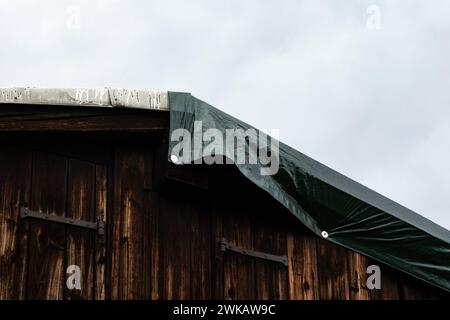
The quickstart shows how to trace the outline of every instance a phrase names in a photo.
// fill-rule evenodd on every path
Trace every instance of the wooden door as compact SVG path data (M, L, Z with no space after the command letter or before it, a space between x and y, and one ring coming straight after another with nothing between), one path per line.
M95 231L74 226L31 218L21 218L19 214L21 207L27 207L33 211L80 220L93 221L97 219L106 220L106 208L108 168L106 164L95 161L78 150L74 153L66 151L72 148L48 150L44 150L23 146L10 146L0 145L0 299L105 299L105 250L104 241L99 241ZM69 289L66 282L68 278L67 270L68 266L79 266L81 289L74 288Z

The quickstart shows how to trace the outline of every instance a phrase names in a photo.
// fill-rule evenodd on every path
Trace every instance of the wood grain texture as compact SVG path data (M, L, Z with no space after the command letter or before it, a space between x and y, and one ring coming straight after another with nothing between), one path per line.
M348 264L348 268L350 287L350 299L355 300L370 300L370 290L368 289L366 284L367 280L367 275L368 259L360 254L352 251L347 251Z
M30 106L21 105L23 106L2 106L2 110L0 110L0 132L90 132L113 131L151 132L164 129L168 127L168 112L153 112L133 110L105 109L93 108L60 107Z
M409 275L401 275L398 281L400 289L400 297L405 300L450 300L450 293L438 288L433 287L428 284L413 277Z
M190 247L191 251L190 255L191 267L191 277L190 284L191 288L190 297L192 299L210 299L212 295L212 287L211 283L212 279L212 263L211 248L214 244L214 240L211 239L211 222L209 208L207 203L204 203L204 199L200 198L197 196L192 196L193 204L189 206L189 210L186 214L191 215L191 240Z
M65 240L65 226L63 225L34 220L30 221L30 225L28 283L28 298L33 299L64 299L64 289L63 284L64 280ZM66 158L61 157L54 155L36 152L33 156L32 191L30 206L30 210L43 212L61 216L65 216L67 187L67 172L68 166Z
M350 298L349 287L349 280L347 256L347 249L335 245L323 239L318 239L317 246L317 250L319 289L319 298L323 300L347 300Z
M371 300L398 300L402 299L400 293L401 289L401 285L399 282L400 278L404 276L398 272L387 266L382 265L378 262L368 258L368 265L377 265L380 267L381 275L381 289L370 290L370 296Z
M160 194L160 218L159 229L160 242L159 260L160 276L159 280L160 286L160 298L165 299L189 299L191 296L190 288L191 272L191 223L188 209L185 202L178 197L169 196Z
M296 300L314 300L319 299L319 289L317 263L317 249L316 238L312 235L303 231L291 230L291 227L287 237L288 272L289 278L289 299Z
M152 145L146 145L142 151L144 164L143 207L143 246L142 250L143 268L143 298L148 299L159 299L159 294L158 286L159 284L159 199L159 195L155 191L154 178L155 147Z
M276 202L269 198L265 197L265 193L258 189L239 175L234 175L226 169L216 175L211 184L212 202L212 214L215 227L213 227L216 241L223 237L229 243L244 249L252 250L277 255L287 255L287 241L284 229L284 219L274 219L274 215L283 210ZM216 298L235 299L287 299L289 294L288 279L288 269L279 263L228 251L220 252L215 245L215 285L214 293Z
M7 299L26 299L26 289L28 234L28 222L24 221L19 218L19 209L21 205L25 205L29 204L32 157L31 151L19 148L1 146L0 149L0 300Z
M218 300L224 300L224 266L223 255L220 251L219 247L218 240L222 239L223 235L222 221L223 217L216 206L217 202L215 199L211 205L211 219L213 227L211 231L212 235L211 239L212 243L211 248L212 270L212 298Z
M117 278L119 287L117 299L143 299L145 291L143 281L142 282L144 272L143 267L143 219L144 197L144 157L140 150L136 150L123 146L116 148L115 163L115 173L114 182L115 193L114 216L118 215L114 222L114 228L118 231L114 233L114 237L118 237L118 246L114 248L119 259L115 261L118 265L114 269L120 271Z
M260 198L261 200L257 202L259 214L254 217L253 226L252 230L254 239L254 249L261 252L282 256L287 256L287 241L285 232L274 217L276 214L274 203L270 202L268 198ZM270 299L287 299L288 295L288 269L283 264L260 259L254 259L255 273L255 282L256 298L265 300Z
M66 226L66 267L73 265L79 266L81 271L81 290L74 289L70 290L65 286L66 291L65 296L66 299L93 299L94 295L95 263L94 259L95 243L95 231L70 226ZM67 200L67 207L66 216L78 220L95 221L95 165L87 162L76 160L69 160ZM65 283L69 275L65 274Z
M112 207L109 213L110 213L108 229L108 276L107 280L108 296L111 299L120 299L123 291L120 287L121 263L120 259L121 257L121 247L123 242L121 230L122 218L121 191L120 187L122 172L122 165L124 156L117 152L114 152L114 165L111 173L113 174L113 182L108 186L111 191L111 201Z
M224 265L224 298L227 300L252 299L256 296L255 283L255 276L254 259L250 257L237 254L230 252L225 252L223 257ZM235 216L229 215L223 222L223 235L230 244L246 249L253 250L253 235L251 231L252 226L250 217L238 208L234 209Z
M250 194L246 188L247 186L241 176L231 175L230 171L224 170L215 177L217 190L218 194L216 207L218 212L222 217L222 233L227 242L233 245L250 250L254 250L254 236L252 231L253 227ZM222 253L223 265L223 298L226 300L253 299L256 297L255 278L255 260L251 257L226 251ZM235 188L236 184L240 186L240 190ZM243 189L248 192L242 192Z
M106 166L96 165L95 168L95 216L97 221L104 221L106 226L110 225L107 217L108 207L108 170ZM107 235L105 235L103 239L97 238L95 245L95 273L94 296L95 300L102 300L106 299L106 249Z
M295 220L284 219L289 213L266 194L247 181L236 171L225 171L211 183L210 171L205 171L208 181L204 184L190 184L178 179L176 184L164 189L155 183L155 171L158 166L155 162L152 145L116 144L114 155L109 154L108 148L100 148L95 157L84 156L82 144L75 151L48 145L44 148L0 146L0 271L0 299L76 299L209 299L403 299L448 298L448 294L401 272L317 237L308 232ZM31 210L89 220L100 218L107 221L106 243L96 242L94 232L43 221L19 219L19 207L28 204ZM232 244L247 249L288 256L288 269L279 264L230 252L220 253L215 240L224 237ZM65 268L69 263L82 266L82 290L76 293L65 290ZM368 290L366 286L366 269L369 264L378 264L381 268L382 290ZM92 145L84 151L93 150Z
M160 253L159 230L159 196L157 192L147 191L145 195L144 204L145 208L144 213L144 272L145 294L145 299L158 300L160 297L160 288L161 284L159 275L160 271Z

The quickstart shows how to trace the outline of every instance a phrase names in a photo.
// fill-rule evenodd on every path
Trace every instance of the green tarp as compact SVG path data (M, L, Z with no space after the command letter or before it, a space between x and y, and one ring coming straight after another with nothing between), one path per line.
M358 252L446 290L450 292L450 232L412 211L344 176L286 145L280 142L279 147L279 171L274 175L261 175L259 164L235 164L242 174L277 200L319 237L326 237L330 241ZM170 132L180 128L185 129L194 135L194 121L202 121L203 131L214 128L224 132L228 129L240 128L246 130L252 127L199 100L187 93L169 92L170 118ZM202 157L201 153L194 152L192 147L191 157L193 162ZM169 160L173 148L177 145L178 141L171 141L169 145ZM226 145L222 156L227 155L233 145ZM302 119L298 119L300 128ZM203 142L205 147L210 142Z

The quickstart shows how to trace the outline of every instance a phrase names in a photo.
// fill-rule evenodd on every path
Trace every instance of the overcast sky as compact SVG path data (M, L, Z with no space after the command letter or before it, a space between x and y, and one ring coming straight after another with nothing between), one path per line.
M401 1L240 0L204 1L63 0L45 1L0 0L0 87L25 86L50 87L121 87L187 91L198 97L256 127L280 129L280 139L304 153L450 229L450 1L405 0Z

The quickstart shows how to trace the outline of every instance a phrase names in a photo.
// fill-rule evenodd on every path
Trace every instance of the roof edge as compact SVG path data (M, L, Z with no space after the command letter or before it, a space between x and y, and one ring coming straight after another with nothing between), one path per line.
M102 87L104 88L0 88L0 104L23 104L42 105L75 106L112 107L139 108L138 109L158 110L169 111L168 91L146 90L141 90L131 89Z

